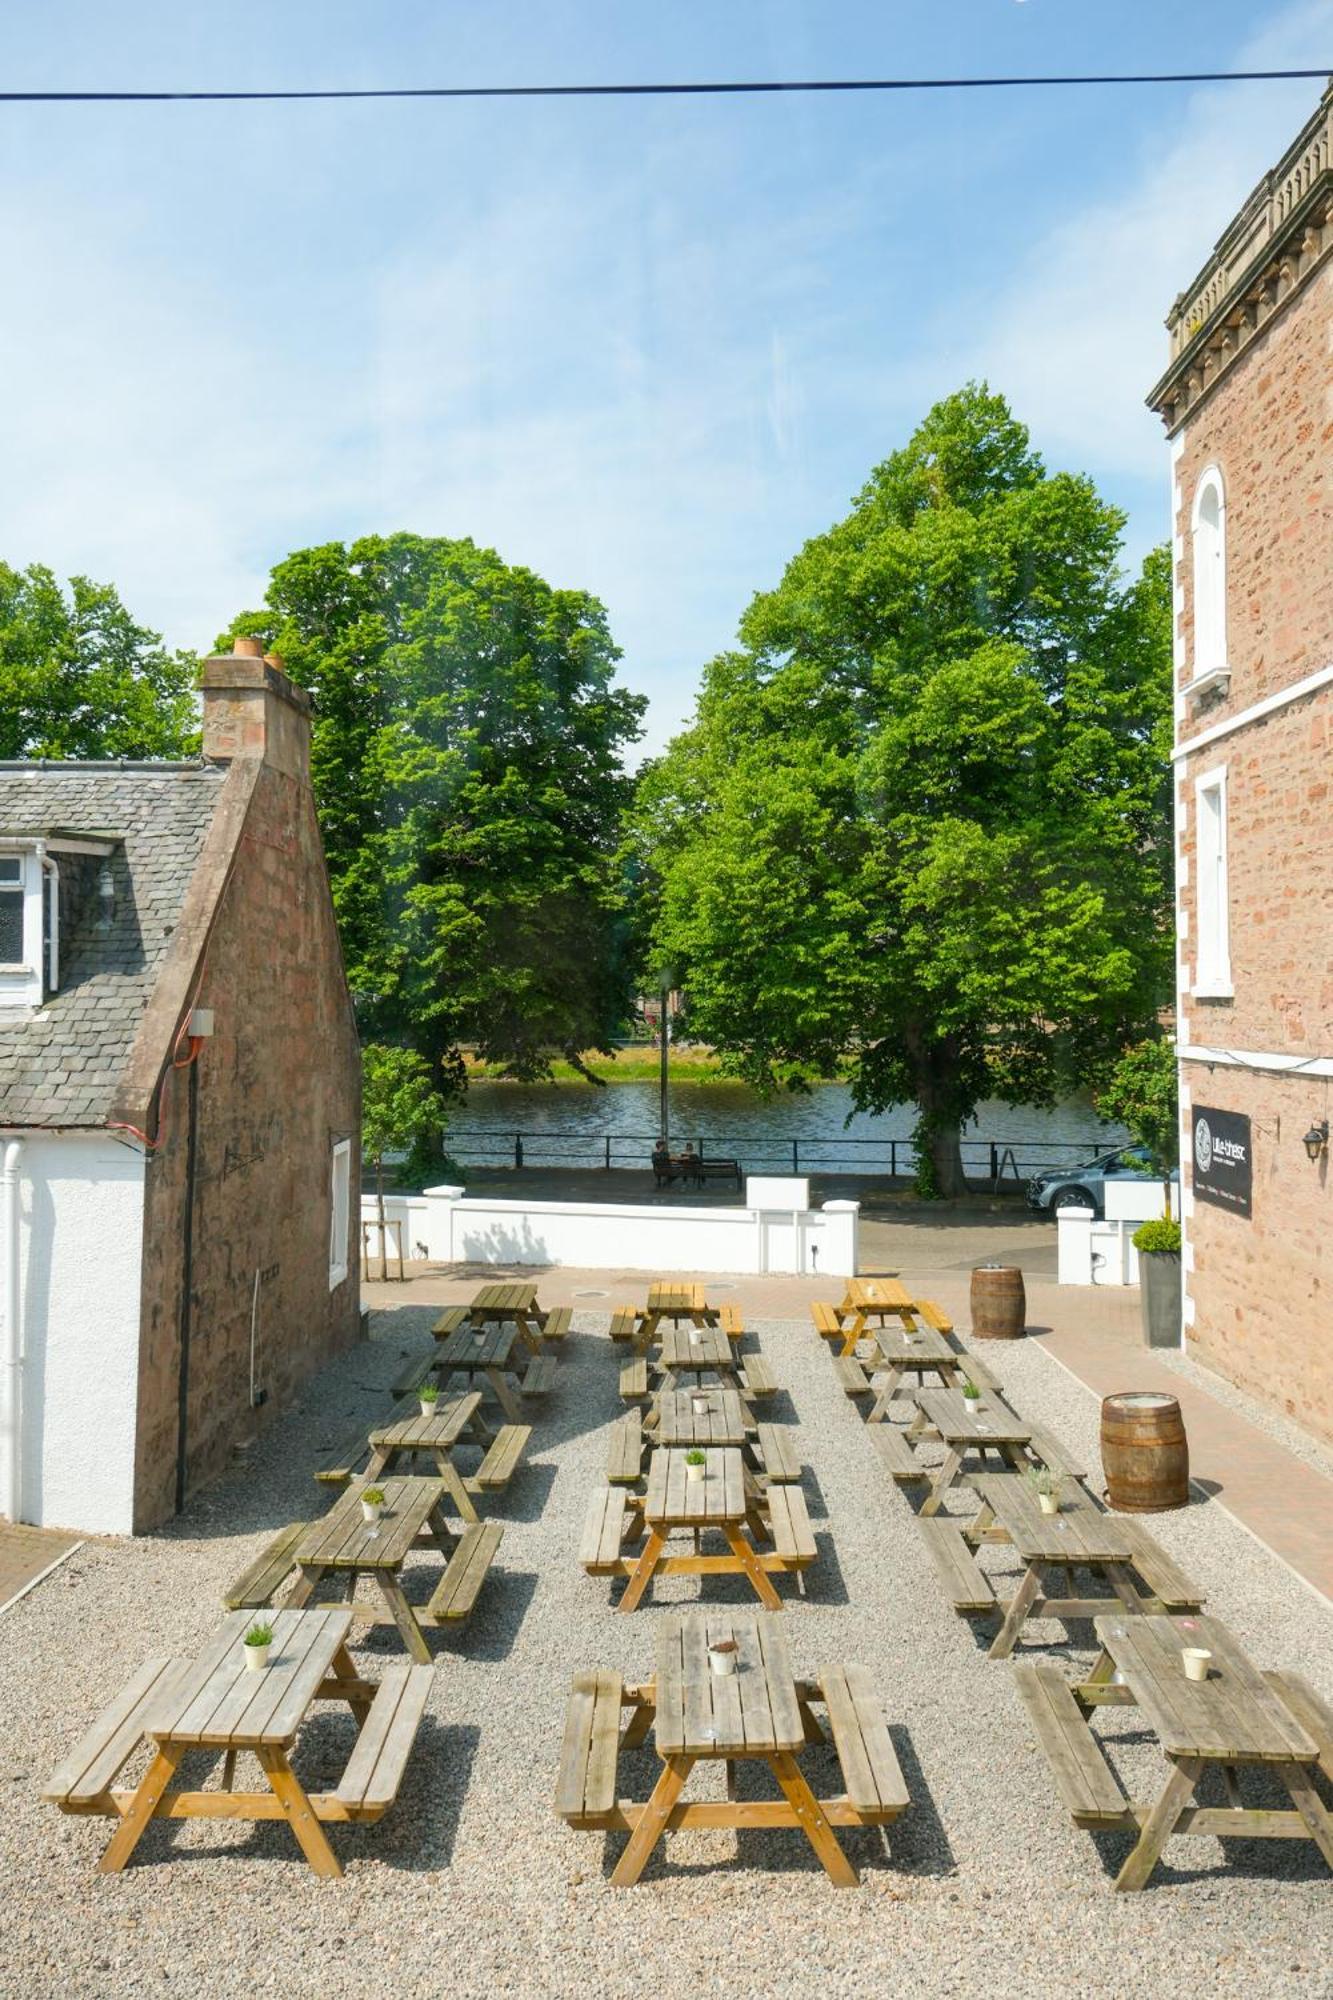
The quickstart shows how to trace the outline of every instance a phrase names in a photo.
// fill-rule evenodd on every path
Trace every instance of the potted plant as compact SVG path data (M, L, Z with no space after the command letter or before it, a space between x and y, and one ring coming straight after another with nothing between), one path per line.
M710 1401L706 1391L697 1388L692 1392L691 1403L692 1411L695 1416L702 1416L708 1414L710 1407Z
M1059 1511L1059 1479L1047 1466L1037 1466L1030 1469L1028 1476L1031 1484L1036 1493L1041 1512L1046 1515L1056 1515Z
M965 1400L971 1405L978 1403L981 1398L981 1390L973 1381L965 1380L962 1386L962 1394Z
M419 1385L418 1394L421 1415L428 1417L434 1415L439 1396L438 1384L428 1381Z
M734 1639L725 1638L709 1642L708 1649L709 1670L716 1676L728 1676L734 1674L736 1670L738 1653L738 1644Z
M364 1520L374 1523L379 1520L385 1503L385 1494L382 1488L375 1486L368 1486L361 1491L361 1506Z
M262 1671L267 1666L273 1635L272 1624L262 1619L253 1622L244 1634L243 1651L246 1669L256 1672Z
M1181 1281L1181 1227L1174 1218L1163 1216L1143 1222L1133 1234L1132 1241L1139 1258L1140 1300L1144 1341L1149 1347L1180 1348L1182 1332Z
M687 1480L692 1482L704 1480L706 1468L706 1458L703 1449L694 1448L686 1452L685 1459Z

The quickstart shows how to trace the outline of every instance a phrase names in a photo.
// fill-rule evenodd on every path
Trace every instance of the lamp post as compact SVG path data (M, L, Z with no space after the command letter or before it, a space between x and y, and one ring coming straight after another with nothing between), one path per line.
M669 1000L676 983L676 975L674 966L666 965L661 968L659 975L660 997L660 1014L659 1125L660 1135L669 1148L670 1136L669 1091Z

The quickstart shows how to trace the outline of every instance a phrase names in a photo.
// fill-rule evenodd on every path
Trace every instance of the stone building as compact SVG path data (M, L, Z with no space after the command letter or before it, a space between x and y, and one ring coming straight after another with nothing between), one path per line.
M358 1337L359 1058L309 776L309 698L247 640L203 668L203 755L198 763L25 763L0 766L0 1516L88 1531L131 1532L162 1522L326 1357Z
M1175 782L1178 939L1178 1042L1182 1091L1185 1338L1195 1356L1324 1437L1333 1437L1333 1346L1329 1326L1333 1198L1327 1137L1333 1089L1333 427L1333 87L1286 154L1254 191L1169 315L1170 365L1149 399L1170 432L1175 573Z

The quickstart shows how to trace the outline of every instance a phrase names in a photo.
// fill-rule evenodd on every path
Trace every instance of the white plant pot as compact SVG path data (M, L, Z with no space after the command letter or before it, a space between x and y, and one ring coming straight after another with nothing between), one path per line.
M723 1651L710 1647L708 1655L710 1670L714 1676L723 1677L735 1675L738 1654L734 1651Z
M1182 1662L1186 1678L1195 1682L1205 1682L1208 1678L1212 1655L1208 1649L1196 1648L1187 1648L1182 1651Z
M1049 1516L1059 1513L1059 1498L1055 1493L1038 1493L1038 1501L1041 1513Z
M710 1406L707 1398L703 1396L695 1396L692 1400L692 1411L695 1416L703 1416L708 1414Z
M361 1506L363 1517L366 1521L372 1523L379 1520L383 1511L381 1504L362 1501Z
M437 1400L420 1399L420 1413L425 1417L431 1417L435 1415L437 1410Z
M258 1672L264 1670L267 1666L271 1648L270 1644L258 1645L246 1643L242 1647L247 1671Z
M701 1482L705 1478L706 1470L706 1465L687 1462L686 1469L687 1481L693 1483Z

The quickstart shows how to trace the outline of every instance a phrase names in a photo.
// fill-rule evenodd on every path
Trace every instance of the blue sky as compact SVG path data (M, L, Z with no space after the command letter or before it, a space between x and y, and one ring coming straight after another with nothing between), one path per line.
M803 541L841 516L871 466L901 442L931 401L976 374L1006 392L1051 464L1087 470L1128 513L1131 557L1167 533L1165 447L1142 399L1165 361L1163 317L1252 183L1273 163L1319 98L1316 82L1206 88L849 98L222 107L0 108L0 381L0 557L114 580L135 612L180 645L203 646L261 596L269 567L293 546L397 528L474 538L606 601L628 681L651 696L649 750L687 717L703 661L731 641L739 613ZM1333 64L1333 0L865 0L681 0L653 9L623 0L237 1L209 13L176 0L47 0L0 14L0 73L15 88L605 80Z

